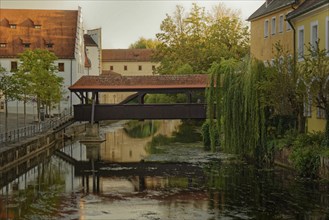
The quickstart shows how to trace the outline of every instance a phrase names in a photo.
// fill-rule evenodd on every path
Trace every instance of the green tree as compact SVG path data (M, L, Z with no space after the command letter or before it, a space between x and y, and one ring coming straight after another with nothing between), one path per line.
M262 164L265 162L270 162L272 158L271 153L266 144L266 127L265 106L264 96L259 88L259 84L266 79L264 73L266 71L264 66L261 62L246 60L232 68L232 62L225 64L228 68L223 68L224 71L225 69L223 87L223 103L222 108L223 128L225 140L223 145L226 152L238 154L246 157L253 158L257 164Z
M50 113L51 109L53 105L60 102L61 96L61 89L63 82L63 77L56 76L57 68L53 62L58 58L52 53L47 50L37 49L35 50L26 50L21 54L19 56L21 63L15 76L18 78L24 87L24 96L28 96L32 99L36 100L38 112L38 119L40 116L40 107L44 107ZM30 83L26 84L27 80Z
M159 43L156 39L147 39L143 37L140 37L135 43L131 44L130 43L129 49L155 49L156 47Z
M0 65L0 99L4 99L5 105L5 132L9 131L8 130L8 102L13 100L18 99L19 91L19 87L15 78Z
M301 74L301 79L302 83L300 83L301 87L304 89L305 97L310 97L312 101L312 105L323 110L325 114L326 123L325 134L325 145L329 148L329 126L328 122L329 116L329 58L326 53L328 53L326 49L320 49L318 42L316 46L312 46L310 45L307 47L308 53L303 57L304 61L299 63L298 68Z
M295 66L295 62L293 58L289 53L290 52L284 50L280 42L274 44L275 56L272 63L268 63L267 71L265 72L266 76L266 80L262 81L260 84L260 88L265 96L265 104L271 111L271 117L279 118L285 116L290 116L298 120L295 128L301 133L305 133L305 122L303 102L304 100L304 94L298 85L300 79L300 75Z
M160 26L161 32L156 35L160 43L156 48L156 52L154 57L155 61L162 62L157 71L161 74L174 74L177 69L188 63L192 68L194 73L207 73L213 62L220 62L222 58L228 59L232 57L239 59L247 54L249 50L249 34L247 25L243 24L239 16L228 9L221 5L221 17L219 12L215 10L207 13L203 7L193 4L191 10L186 15L183 6L176 6L176 12L171 16L167 14Z

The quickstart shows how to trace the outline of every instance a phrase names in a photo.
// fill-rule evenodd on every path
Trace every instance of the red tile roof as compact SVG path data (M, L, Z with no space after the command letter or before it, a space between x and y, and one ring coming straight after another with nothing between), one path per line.
M180 75L167 75L145 76L124 76L113 74L108 75L92 76L82 76L76 83L68 88L72 91L83 91L87 90L108 91L128 91L126 90L134 91L148 89L202 89L207 87L209 83L208 76L207 74Z
M121 62L125 61L132 62L150 62L151 60L152 55L153 51L152 49L105 49L103 50L102 51L102 61L105 62L117 61Z
M7 47L0 47L0 58L17 57L18 54L24 51L24 44L30 44L29 50L38 48L43 49L48 49L56 54L57 57L67 59L74 58L75 48L75 44L77 27L78 11L72 10L39 10L17 9L0 9L0 43L5 43ZM11 28L10 25L16 25L16 28Z

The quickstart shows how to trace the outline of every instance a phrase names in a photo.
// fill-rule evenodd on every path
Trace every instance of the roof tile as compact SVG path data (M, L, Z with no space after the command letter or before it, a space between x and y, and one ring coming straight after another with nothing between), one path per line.
M75 44L77 27L78 11L72 10L41 10L19 9L0 9L0 34L2 43L7 43L6 47L0 49L0 58L15 57L25 49L23 43L30 43L30 49L34 49L38 48L43 49L51 49L57 57L66 59L75 57L74 50L75 52ZM47 42L52 42L52 48L48 48ZM16 24L16 28L10 28L10 24Z
M83 76L73 85L68 88L72 91L87 90L112 91L135 90L146 89L189 89L206 88L209 83L208 74L177 75L167 75L145 76L125 76L114 74L108 74L110 75L90 76Z

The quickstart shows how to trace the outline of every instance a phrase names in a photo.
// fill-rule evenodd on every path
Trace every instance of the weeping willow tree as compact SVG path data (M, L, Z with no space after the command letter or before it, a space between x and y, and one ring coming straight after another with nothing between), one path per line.
M210 144L210 148L213 153L216 149L216 135L220 135L221 125L220 121L221 113L220 109L221 101L220 85L219 87L221 79L220 72L220 66L218 63L214 62L208 72L209 72L210 80L210 87L209 87L206 92L207 102L208 109L207 107L207 121L209 128ZM217 108L214 107L217 106Z
M239 64L225 61L221 63L223 72L225 76L223 87L223 97L222 110L224 141L223 147L226 152L238 154L250 158L254 158L258 164L259 164L267 160L268 154L266 148L266 132L265 107L263 97L258 88L258 84L263 80L265 76L264 72L265 68L263 64L256 61L248 60Z

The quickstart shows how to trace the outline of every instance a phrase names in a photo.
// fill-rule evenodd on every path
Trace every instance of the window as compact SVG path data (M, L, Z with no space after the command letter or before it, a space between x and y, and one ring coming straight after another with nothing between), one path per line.
M152 65L152 70L155 71L156 69L155 65Z
M58 71L60 72L64 72L65 68L64 67L64 63L58 63Z
M269 31L269 21L267 20L265 20L264 25L264 36L265 38L268 37Z
M325 113L324 109L322 109L318 107L317 108L317 118L320 119L325 119Z
M23 43L23 45L25 48L29 48L30 47L30 43Z
M41 29L41 25L35 25L34 28L37 29Z
M301 59L303 58L304 54L304 26L300 26L298 29L298 58Z
M315 52L317 48L318 36L318 23L317 21L315 22L311 22L311 27L310 31L311 29L310 38L311 40L310 41L313 52Z
M46 44L47 48L53 48L53 43L48 43Z
M7 44L6 46L6 43L0 43L0 48L6 48Z
M12 29L16 29L16 24L10 24L10 28Z
M140 64L138 67L139 72L140 71L142 70L142 66Z
M279 20L279 33L282 33L283 32L284 20L284 16L282 15L280 15Z
M276 19L274 16L271 21L271 34L274 35L276 34Z
M11 61L11 72L13 72L17 70L17 61Z
M114 67L112 66L110 66L110 70L113 71L114 69Z
M127 71L127 65L124 65L124 70Z
M327 54L329 57L329 17L327 17L326 20L326 44Z
M4 106L5 106L3 101L1 101L0 104L0 110L4 110Z

